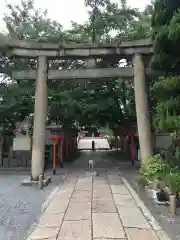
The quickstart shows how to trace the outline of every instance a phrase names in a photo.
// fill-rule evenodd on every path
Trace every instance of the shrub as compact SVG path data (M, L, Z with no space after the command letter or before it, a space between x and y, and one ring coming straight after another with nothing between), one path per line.
M142 175L140 175L136 177L136 181L139 186L143 186L143 187L147 185L148 185L147 179Z
M148 180L153 181L158 180L160 184L168 186L172 194L177 194L175 193L180 192L180 172L178 167L175 167L173 168L168 164L164 161L160 155L155 155L155 156L151 158L141 166L140 171L142 177Z
M171 172L169 175L168 174L164 180L166 184L169 188L172 194L174 194L180 191L180 173L178 171L173 171L175 172Z
M155 155L155 156L151 158L141 166L140 171L141 175L145 177L147 179L151 181L158 180L162 180L169 174L170 170L169 166L164 162L160 155Z

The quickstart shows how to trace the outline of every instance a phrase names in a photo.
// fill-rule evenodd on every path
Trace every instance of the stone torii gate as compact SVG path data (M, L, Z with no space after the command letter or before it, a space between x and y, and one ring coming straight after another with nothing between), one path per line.
M36 80L35 102L34 113L34 120L33 137L32 152L31 175L33 180L38 180L39 176L44 174L45 130L48 100L47 91L47 80L50 79L66 80L89 79L116 77L134 78L134 86L136 109L138 130L141 153L141 157L143 161L152 156L153 152L151 130L148 106L148 97L146 85L146 74L152 74L152 72L145 68L143 59L153 54L152 42L147 39L130 42L124 42L119 45L115 44L110 44L106 45L102 44L58 44L42 43L30 41L14 40L4 37L0 37L0 49L8 49L8 50L12 56L17 56L23 58L36 58L38 63L37 70L21 71L14 71L11 78L18 80L31 79ZM86 69L58 70L48 70L48 58L59 59L85 59L87 63ZM130 58L133 63L133 67L105 68L95 68L94 59L98 58L99 59L107 56L110 56L114 58L122 59L124 57Z

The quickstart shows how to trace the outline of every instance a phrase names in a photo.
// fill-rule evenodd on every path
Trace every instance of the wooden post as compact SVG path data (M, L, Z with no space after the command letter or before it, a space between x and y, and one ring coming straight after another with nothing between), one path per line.
M67 137L66 140L66 157L68 161L69 153L69 141Z
M135 54L134 59L134 89L135 95L136 111L137 119L138 131L140 147L142 161L147 161L147 159L153 155L152 135L151 130L150 118L149 114L148 103L148 94L145 75L143 60L141 55L139 54Z
M63 167L63 137L61 136L59 137L60 143L60 165L62 169Z
M134 159L135 161L134 157L135 159L134 146L134 134L130 134L131 142L131 147L130 145L131 151L131 155L132 165L134 165Z
M124 152L126 152L127 148L127 136L125 134L124 139Z
M44 165L45 143L45 134L46 126L47 104L47 77L48 73L47 62L47 57L43 56L39 56L38 61L37 77L36 82L35 100L34 115L33 135L32 152L31 174L32 181L33 180L38 181L40 175L44 175Z
M53 145L53 150L52 148L53 152L52 154L53 166L53 174L56 174L56 146L58 138L57 136L53 136L51 137Z
M3 150L4 136L2 135L0 135L0 167L2 167L3 163Z

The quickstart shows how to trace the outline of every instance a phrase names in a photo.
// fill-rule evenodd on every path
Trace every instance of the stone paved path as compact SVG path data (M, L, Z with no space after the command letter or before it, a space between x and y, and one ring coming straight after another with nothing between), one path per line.
M82 155L82 157L74 163L74 168L69 171L63 185L61 184L60 188L40 219L36 228L29 237L28 240L40 240L44 239L53 240L121 240L145 240L168 240L168 238L157 223L154 220L147 218L148 213L146 214L142 203L136 194L131 188L129 184L120 176L110 160L106 159L105 154L92 156L96 161L97 170L100 176L90 176L86 171L87 162L89 157Z

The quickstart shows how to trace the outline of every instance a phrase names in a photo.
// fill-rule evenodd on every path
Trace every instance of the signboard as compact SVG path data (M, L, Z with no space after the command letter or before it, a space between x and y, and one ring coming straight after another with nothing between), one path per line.
M13 151L30 151L31 149L31 138L29 136L25 135L23 136L16 136L13 140Z

